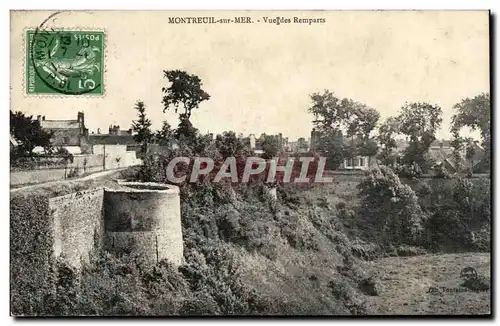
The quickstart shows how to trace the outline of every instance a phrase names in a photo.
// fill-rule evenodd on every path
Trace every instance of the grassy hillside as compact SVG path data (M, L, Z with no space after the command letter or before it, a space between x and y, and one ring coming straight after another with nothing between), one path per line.
M380 297L369 297L371 313L376 314L400 314L407 315L430 314L491 314L491 290L475 291L462 286L464 280L460 278L460 273L463 268L468 267L474 268L480 277L490 278L491 263L489 254L481 253L465 253L463 254L450 254L430 255L402 258L386 258L371 262L363 262L361 267L376 276L380 283Z

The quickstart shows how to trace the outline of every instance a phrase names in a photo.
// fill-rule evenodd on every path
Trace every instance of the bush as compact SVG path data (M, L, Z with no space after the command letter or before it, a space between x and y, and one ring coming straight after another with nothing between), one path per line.
M68 179L74 178L78 177L79 173L79 171L78 167L74 167L76 168L71 168L66 177Z
M459 178L446 183L434 184L429 192L422 193L420 204L430 217L425 224L427 236L426 246L434 250L467 250L490 251L490 243L491 208L490 197L490 180L485 178L471 179Z
M388 167L383 166L378 169L371 170L358 186L361 202L360 213L362 217L362 223L366 222L374 230L380 244L384 245L395 244L418 244L422 235L423 225L426 217L419 204L418 199L413 190L407 185L403 184L395 173Z
M440 164L435 167L435 178L450 179L451 177L449 173L446 169L443 164Z
M52 240L53 236L49 219L49 204L46 196L15 196L11 198L10 205L10 252L11 314L16 315L37 315L42 314L52 301L55 289L55 283L51 277L54 267L54 262L51 258L52 250Z
M394 168L394 172L395 172L397 176L402 177L400 178L416 179L421 177L423 173L418 164L415 163L411 165L398 165Z
M236 314L240 315L244 314L263 313L266 308L266 303L263 299L259 297L255 291L247 287L241 280L239 262L228 246L221 245L212 248L206 255L201 255L195 250L190 253L187 258L188 264L182 267L181 271L189 282L192 291L211 297L218 306L220 313L225 315L232 314Z

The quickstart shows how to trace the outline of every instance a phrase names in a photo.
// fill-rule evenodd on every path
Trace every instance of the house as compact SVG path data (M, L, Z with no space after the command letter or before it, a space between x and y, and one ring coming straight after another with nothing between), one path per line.
M123 136L127 136L132 135L132 129L125 130L121 130L119 125L110 125L109 127L108 134L110 135Z
M462 148L458 158L461 168L457 167L457 157L453 154L454 149L451 145L451 140L436 140L431 145L429 149L429 154L435 162L436 166L443 166L448 173L456 173L462 168L476 170L482 170L481 164L485 155L485 150L479 145L478 141L472 141Z
M77 112L77 120L46 120L44 116L38 115L37 118L43 130L53 133L52 134L51 142L54 147L63 147L73 153L91 153L91 146L88 141L88 130L85 125L84 116L84 112Z
M358 155L352 158L345 158L337 169L344 170L366 170L371 169L372 165L376 163L376 160L366 156L360 156ZM321 137L321 133L314 129L311 131L310 146L310 150L315 152L319 151L318 150L319 141ZM339 147L346 142L343 134L340 130L331 142L336 142Z
M119 134L89 134L89 142L92 146L101 145L122 145L126 146L128 151L134 151L138 154L142 149L142 145L136 142L132 134Z
M345 158L339 169L352 170L367 170L371 168L373 164L372 165L372 161L375 162L375 159L371 160L371 159L365 156L357 156L353 158Z

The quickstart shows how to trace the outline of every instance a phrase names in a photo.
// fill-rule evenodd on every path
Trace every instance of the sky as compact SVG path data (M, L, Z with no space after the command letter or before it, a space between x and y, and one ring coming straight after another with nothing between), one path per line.
M405 102L423 101L439 105L443 111L443 123L437 138L450 138L449 127L453 105L462 99L489 91L489 19L487 11L259 11L247 12L215 11L189 12L155 11L109 11L63 12L49 23L61 28L77 27L87 30L104 30L106 35L105 72L105 96L34 96L25 94L25 31L40 24L51 12L42 11L34 12L11 12L11 109L35 115L45 115L47 119L76 119L77 111L84 111L86 123L90 131L106 132L112 123L127 130L136 116L135 101L143 100L154 129L160 128L164 119L174 126L179 123L174 112L163 113L161 88L168 85L162 70L181 69L200 77L204 88L211 96L210 100L202 103L192 114L192 123L202 132L220 133L229 130L244 134L281 133L291 140L310 136L312 116L306 111L311 104L309 94L327 89L342 97L352 98L378 110L383 118L394 116ZM212 16L217 19L250 16L254 24L168 24L168 17ZM326 22L315 24L278 24L264 22L264 17L305 18L324 18Z

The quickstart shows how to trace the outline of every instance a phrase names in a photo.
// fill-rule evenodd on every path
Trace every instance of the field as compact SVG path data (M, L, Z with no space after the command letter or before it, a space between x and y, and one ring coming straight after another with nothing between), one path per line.
M489 278L491 268L490 255L482 253L465 253L458 254L425 255L421 256L400 258L396 257L380 259L372 262L365 262L361 264L362 268L379 279L381 288L380 295L376 297L370 297L371 313L388 315L393 314L413 315L426 314L446 315L463 314L491 314L491 294L490 290L474 292L462 287L463 280L460 276L461 269L468 267L474 268L479 275ZM433 288L438 288L436 292L428 291Z

